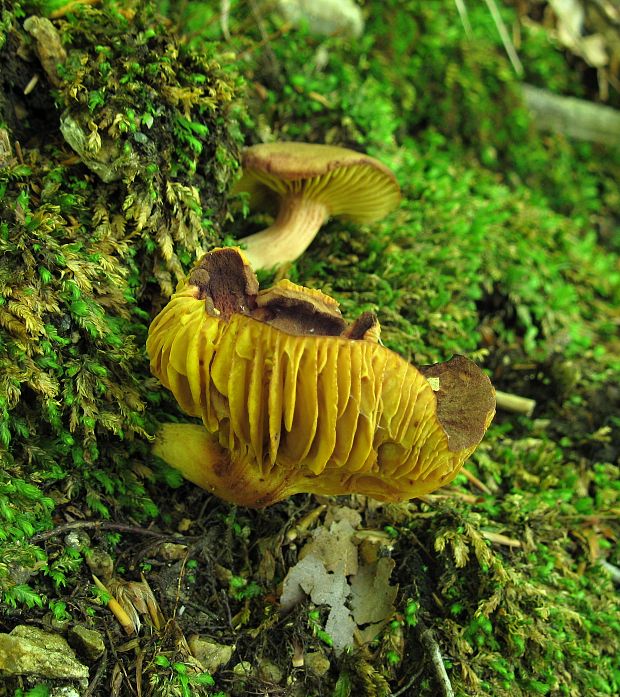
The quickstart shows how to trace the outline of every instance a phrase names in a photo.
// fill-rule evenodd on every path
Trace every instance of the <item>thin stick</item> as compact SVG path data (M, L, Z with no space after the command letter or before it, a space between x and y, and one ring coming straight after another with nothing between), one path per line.
M220 7L220 24L223 36L226 40L230 40L229 24L230 6L230 0L221 0Z
M489 495L493 494L492 493L488 486L487 486L471 472L466 468L461 469L463 475L467 478L469 482L473 484L483 492Z
M95 690L103 675L107 667L107 649L105 649L102 655L96 672L93 678L90 682L85 692L84 691L83 697L90 697L94 694Z
M417 682L421 675L424 670L424 665L419 671L415 673L407 683L400 689L396 692L392 693L392 697L399 697L402 695L410 694L409 689Z
M472 38L472 29L471 25L469 21L468 12L464 0L455 0L455 4L465 31L467 38L470 39Z
M536 406L536 401L532 399L496 390L496 401L498 408L507 411L522 414L530 417L532 414Z
M532 116L533 123L538 129L562 133L571 138L612 145L617 145L620 141L620 111L611 107L572 97L566 97L550 93L549 91L526 84L522 84L522 91L525 103Z
M488 8L492 16L505 49L511 63L516 73L521 77L524 73L523 67L510 38L510 37L494 0L485 0Z
M493 543L515 548L523 547L521 541L513 538L508 537L502 534L488 531L481 530L481 535L486 539Z
M35 543L40 542L73 530L94 528L98 530L113 530L117 531L144 535L162 538L170 537L172 535L134 526L103 521L75 521L58 526L51 530L35 534L30 540Z
M441 493L426 494L419 496L418 499L426 503L432 504L436 501L446 499L457 498L470 504L474 504L480 501L480 496L466 493L457 489L444 487L437 491ZM418 518L421 514L417 514Z
M443 697L454 697L454 693L447 673L445 667L439 646L435 640L430 629L424 628L420 633L419 637L422 644L429 656L438 682L440 686Z

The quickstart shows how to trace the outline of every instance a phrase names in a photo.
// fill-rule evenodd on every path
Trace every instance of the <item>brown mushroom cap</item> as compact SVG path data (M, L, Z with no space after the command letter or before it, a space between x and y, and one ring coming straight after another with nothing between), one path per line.
M370 223L380 219L396 208L400 200L400 188L393 173L382 163L368 155L338 146L292 142L279 142L252 146L245 150L242 158L243 176L234 188L235 192L246 191L250 193L252 205L262 206L274 193L282 197L290 193L301 193L325 205L332 216L339 216L360 223Z

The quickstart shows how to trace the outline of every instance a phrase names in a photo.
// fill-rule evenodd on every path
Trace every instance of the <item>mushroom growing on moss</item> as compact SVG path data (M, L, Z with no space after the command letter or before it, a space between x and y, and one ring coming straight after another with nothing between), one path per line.
M400 200L400 188L392 172L379 161L369 156L343 147L295 142L267 143L246 148L242 156L243 176L234 188L235 192L249 192L251 206L256 207L271 207L277 202L277 213L274 223L266 229L242 239L246 254L253 268L272 268L294 261L307 249L321 227L330 216L336 216L360 223L371 223L384 217L397 206Z
M379 326L373 313L363 313L353 324L346 324L333 298L285 280L262 292L242 252L235 248L224 248L207 253L150 327L147 348L153 373L171 390L185 413L201 418L204 424L164 424L158 435L154 452L192 481L229 502L259 508L300 492L323 494L362 493L383 501L400 501L419 496L451 481L480 441L495 412L494 391L487 377L474 363L459 355L447 362L417 369L378 342Z

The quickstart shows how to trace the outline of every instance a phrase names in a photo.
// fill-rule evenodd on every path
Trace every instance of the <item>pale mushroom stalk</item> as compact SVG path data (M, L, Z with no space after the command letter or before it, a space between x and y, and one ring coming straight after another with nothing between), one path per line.
M328 207L323 203L312 199L302 193L296 192L283 195L278 214L272 225L261 231L244 238L245 253L252 266L258 268L270 268L291 262L301 256L311 243L319 230L329 217Z

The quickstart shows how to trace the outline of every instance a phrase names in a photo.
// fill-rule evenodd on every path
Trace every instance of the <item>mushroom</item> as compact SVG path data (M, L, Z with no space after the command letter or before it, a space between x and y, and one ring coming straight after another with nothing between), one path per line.
M262 507L301 492L330 495L360 493L385 501L403 501L429 492L451 481L482 438L495 412L494 390L485 374L471 361L459 355L444 363L417 369L378 342L379 328L375 314L365 312L351 325L344 320L333 298L285 280L262 292L241 250L225 247L206 254L151 325L147 345L152 370L187 414L201 418L203 424L163 424L157 436L154 452L190 480L227 501L251 507Z
M243 175L234 188L234 192L250 192L250 206L267 207L277 202L277 214L272 226L242 239L246 254L253 268L257 269L277 267L297 259L308 247L321 227L330 216L336 216L360 223L371 223L384 217L397 206L400 200L400 189L393 173L383 164L370 156L337 146L292 142L253 145L244 151L242 158Z

